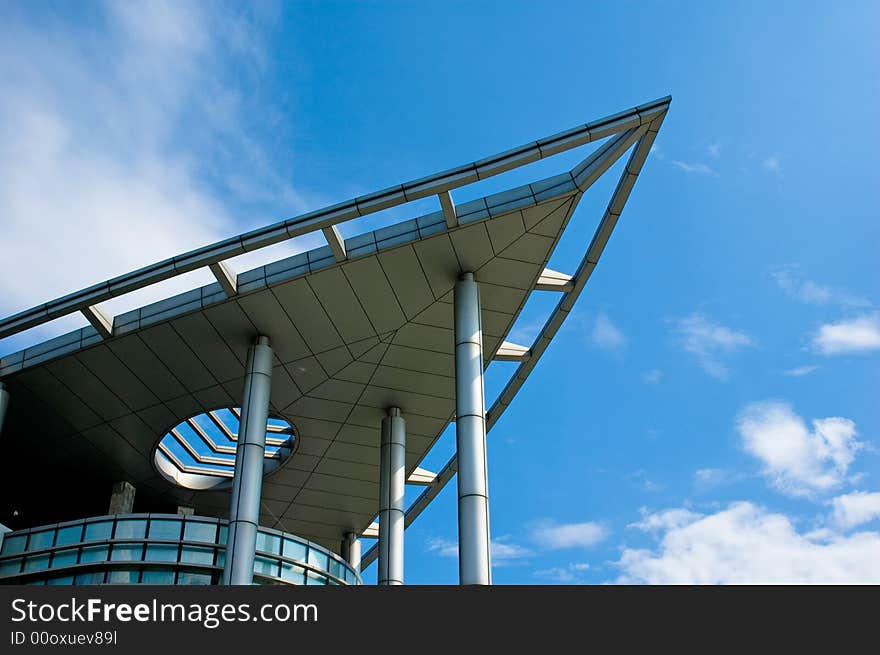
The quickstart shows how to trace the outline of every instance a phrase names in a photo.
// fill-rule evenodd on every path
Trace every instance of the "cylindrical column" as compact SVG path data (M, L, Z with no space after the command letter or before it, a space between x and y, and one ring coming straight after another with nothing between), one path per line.
M4 383L0 380L0 434L2 434L3 423L5 418L6 413L9 402L9 394L5 387Z
M404 509L405 477L405 423L399 408L391 407L382 422L380 460L380 483L378 581L379 585L403 585Z
M456 284L454 292L454 320L456 395L456 429L458 464L458 520L460 584L491 584L490 544L488 496L482 334L479 287L472 273L464 273Z
M260 336L248 351L240 424L238 433L223 581L226 585L247 585L252 584L257 530L259 519L268 414L271 386L272 359L273 354L267 337Z
M345 534L342 544L342 556L353 570L360 574L361 558L361 543L356 532L349 532Z

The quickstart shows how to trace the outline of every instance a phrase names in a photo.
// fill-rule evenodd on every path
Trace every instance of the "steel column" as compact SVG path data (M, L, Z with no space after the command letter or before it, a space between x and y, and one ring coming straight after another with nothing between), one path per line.
M355 532L347 532L342 543L342 556L350 566L358 573L360 573L361 561L361 544L360 540Z
M458 524L460 585L491 584L490 543L488 497L483 354L479 287L472 273L464 273L455 285L454 295L455 382L456 388L456 430L458 465Z
M251 347L248 354L233 481L229 525L223 579L223 585L248 585L252 583L257 531L259 520L267 424L270 397L273 353L267 337L261 335Z
M391 407L382 422L381 431L380 469L380 483L378 585L403 585L404 510L405 477L405 422L398 407Z

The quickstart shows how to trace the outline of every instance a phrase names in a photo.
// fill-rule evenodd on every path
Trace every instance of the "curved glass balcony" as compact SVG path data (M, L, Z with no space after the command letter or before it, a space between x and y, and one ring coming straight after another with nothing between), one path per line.
M222 576L228 521L214 518L165 514L124 514L91 518L6 533L0 549L0 584L75 585L100 584L218 584ZM255 584L349 585L362 584L359 575L340 557L319 545L287 533L260 527L257 538L254 577Z

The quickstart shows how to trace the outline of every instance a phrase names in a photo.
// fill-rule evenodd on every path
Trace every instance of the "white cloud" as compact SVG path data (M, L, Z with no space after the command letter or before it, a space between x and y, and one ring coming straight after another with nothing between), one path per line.
M608 535L607 529L598 523L590 522L559 524L553 521L542 521L534 526L532 533L534 540L547 550L556 550L574 548L589 548L604 540Z
M619 350L626 345L626 338L622 332L617 328L605 313L599 313L596 318L590 335L590 339L595 346L607 350Z
M856 440L857 432L854 422L846 418L834 417L813 420L811 431L801 417L795 414L790 405L780 402L762 402L749 404L738 417L737 428L745 450L762 462L764 474L775 488L784 493L796 496L808 496L835 488L845 480L849 467L862 444Z
M813 338L813 345L818 352L825 355L864 353L880 349L880 313L875 312L855 318L822 325Z
M718 142L712 142L707 147L707 151L710 156L714 159L719 158L721 151L721 144Z
M663 375L662 371L656 369L652 369L645 372L642 377L645 383L654 385L659 383L662 379Z
M798 532L789 517L765 509L749 502L739 502L713 514L703 515L684 510L668 510L660 514L675 513L676 520L644 518L636 527L647 524L659 542L654 549L625 548L617 564L622 569L619 583L678 584L852 584L880 583L880 532L863 532L847 535L826 529L805 534Z
M570 563L564 567L552 567L534 571L534 577L545 580L566 584L578 583L583 581L582 574L591 568L588 563Z
M670 163L674 166L686 172L710 176L718 177L718 173L716 171L706 164L701 162L685 162L677 160L670 160Z
M807 365L788 369L782 373L785 375L791 377L799 377L807 375L813 372L820 367L813 365Z
M208 5L180 2L108 3L93 7L94 14L82 29L46 11L42 16L6 15L0 47L0 98L0 214L3 218L4 257L0 258L0 312L4 315L249 228L234 219L238 207L274 207L283 213L258 219L266 223L304 208L296 192L280 177L275 164L244 129L245 104L237 80L265 63L247 9L232 16L210 13ZM165 285L163 292L175 292L213 280L206 270ZM262 204L240 194L244 183L259 189ZM124 300L108 302L111 311L126 309ZM235 59L235 75L219 63ZM238 199L234 209L223 200L224 195ZM234 177L241 181L234 189L228 182ZM156 299L142 293L141 302ZM69 321L54 329L75 325Z
M880 518L880 492L868 492L857 491L832 499L832 522L843 528L851 528Z
M442 538L433 537L426 540L426 550L429 552L435 553L442 557L458 557L458 544L454 541Z
M866 298L854 295L848 291L825 284L821 284L806 278L803 274L799 266L795 265L779 266L769 272L783 292L803 302L818 305L835 304L847 307L870 307L872 303Z
M730 372L727 366L721 362L720 355L732 353L744 347L753 345L752 339L746 334L715 323L700 313L695 313L687 317L675 321L675 330L685 350L695 356L700 365L706 373L722 381L729 377Z

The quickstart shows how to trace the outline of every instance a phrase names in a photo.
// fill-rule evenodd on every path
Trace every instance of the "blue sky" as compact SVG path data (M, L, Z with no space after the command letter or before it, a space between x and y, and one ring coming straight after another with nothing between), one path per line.
M4 246L0 266L0 312L5 315L119 273L253 227L466 162L671 93L673 106L611 243L573 314L516 400L489 436L491 512L496 583L880 581L880 413L877 408L880 325L878 123L872 118L880 101L876 3L375 3L228 4L224 3L6 3L0 6L0 223ZM407 532L406 577L412 583L455 583L455 484L451 484ZM573 268L612 189L606 182L586 196L553 266ZM108 303L110 312L136 306L152 296L205 283L204 271L138 296ZM500 186L567 169L582 153L545 162L497 182ZM0 344L2 353L80 324L69 319ZM525 341L553 300L531 302L516 329ZM436 468L451 454L454 442L447 434L427 461ZM490 371L487 404L511 369L495 364ZM272 257L321 243L318 236L275 248ZM400 219L433 207L428 202L373 221Z

